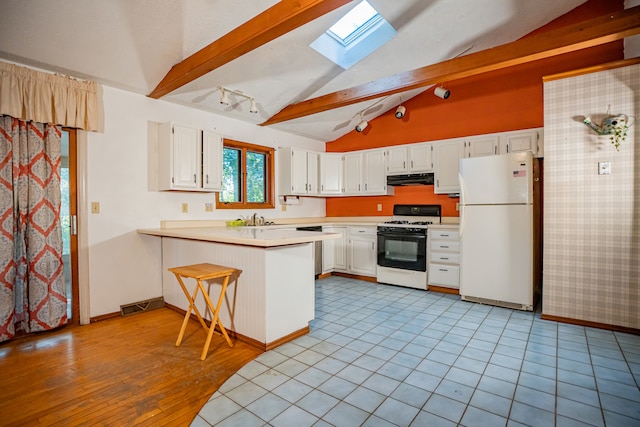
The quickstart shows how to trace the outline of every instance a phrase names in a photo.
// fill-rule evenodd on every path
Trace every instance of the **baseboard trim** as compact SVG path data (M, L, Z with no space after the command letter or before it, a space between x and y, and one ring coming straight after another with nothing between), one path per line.
M305 335L310 331L309 326L293 332L270 343L263 343L252 338L243 335L231 330L225 326L225 328L230 337L234 339L245 343L253 347L263 351L268 351L296 338ZM184 316L186 314L186 310L165 302L165 307L179 313ZM197 322L197 316L192 312L189 318ZM220 334L221 332L219 326L216 324L215 331ZM205 319L205 323L210 326L210 320Z
M114 318L121 317L121 313L118 311L119 312L109 313L93 317L90 317L90 323L93 323L110 319Z
M374 283L377 283L377 278L375 277L359 275L355 275L350 273L337 272L333 272L330 274L337 276L350 278L360 280L366 281Z
M611 330L613 331L627 333L635 335L640 335L640 329L631 328L617 325L608 324L577 319L558 316L543 314L541 314L541 319L546 320L554 321L564 323L573 324L581 326L590 327L601 329Z
M445 287L430 285L428 285L428 290L431 291L450 294L459 295L459 289Z

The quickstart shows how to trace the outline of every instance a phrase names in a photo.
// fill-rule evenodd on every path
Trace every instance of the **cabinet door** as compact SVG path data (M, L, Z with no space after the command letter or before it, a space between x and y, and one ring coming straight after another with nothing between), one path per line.
M386 188L385 161L386 158L384 150L371 150L364 153L363 161L364 175L364 193L369 194L386 194Z
M426 144L417 144L409 146L409 171L413 173L428 172L433 171L433 145L430 143Z
M173 145L172 150L173 155L172 188L179 189L196 189L200 188L201 167L200 159L202 154L201 147L201 132L196 129L178 125L173 125L171 139Z
M318 153L312 152L307 152L307 194L315 195L319 194L318 177Z
M344 194L359 194L362 190L362 154L359 152L344 154Z
M320 193L323 194L340 195L342 192L342 153L320 153L319 157L320 175Z
M398 174L402 174L407 172L407 155L408 151L406 146L401 146L395 147L388 148L387 153L387 174L390 175Z
M376 266L377 262L375 244L375 239L369 238L351 237L349 240L349 271L356 274L360 274L370 276L376 276Z
M346 227L323 227L324 232L338 233L341 234L341 238L337 239L323 240L323 272L328 272L332 270L339 270L346 271Z
M481 137L474 137L467 140L465 144L466 148L465 157L474 157L489 156L498 154L499 136L483 136Z
M501 153L504 154L516 152L528 151L529 150L533 152L534 156L538 156L538 143L540 135L537 129L526 129L528 130L507 132L501 135Z
M222 165L223 141L220 135L207 131L202 131L203 163L202 185L204 189L215 191L220 191L222 187Z
M307 151L296 149L292 149L291 154L292 154L291 165L292 194L306 194L308 189L307 174Z
M464 141L460 140L442 142L434 144L434 153L435 151L434 162L435 182L434 193L439 194L460 193L460 187L458 179L459 171L459 162L464 154Z

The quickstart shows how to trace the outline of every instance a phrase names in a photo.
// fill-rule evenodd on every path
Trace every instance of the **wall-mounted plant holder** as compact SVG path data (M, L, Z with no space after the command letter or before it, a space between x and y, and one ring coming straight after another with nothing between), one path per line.
M588 116L582 121L584 123L600 135L608 135L611 142L619 152L620 143L623 142L628 134L629 129L633 124L635 120L635 117L630 117L624 114L619 114L621 115L612 116L605 118L601 125L592 122L591 118Z

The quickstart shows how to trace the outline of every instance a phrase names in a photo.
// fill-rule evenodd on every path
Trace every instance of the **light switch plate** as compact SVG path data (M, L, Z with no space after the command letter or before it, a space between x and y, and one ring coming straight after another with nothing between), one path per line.
M98 202L91 202L91 213L95 214L99 214L100 212L100 203Z
M611 173L611 167L610 162L599 162L598 165L598 174L601 175L607 175Z

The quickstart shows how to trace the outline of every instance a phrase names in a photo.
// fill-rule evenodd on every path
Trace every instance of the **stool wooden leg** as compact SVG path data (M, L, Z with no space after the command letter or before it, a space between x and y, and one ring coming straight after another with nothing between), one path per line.
M178 338L176 342L176 346L180 345L184 335L190 316L192 310L194 311L200 323L205 330L205 331L209 332L209 329L206 324L195 303L200 288L197 285L194 291L193 296L190 295L181 277L176 273L174 273L189 303L189 306L184 318L179 334Z
M185 331L187 326L191 311L194 306L194 302L186 288L186 287L181 278L177 273L174 273L183 291L189 302L189 307L186 313L176 342L176 346L180 346Z
M214 310L212 302L202 284L199 280L197 285L202 287L202 293L208 305L212 311L212 318L207 337L201 356L201 360L205 360L207 355L212 337L216 324L218 324L224 337L230 347L234 347L227 332L219 318L219 313L225 294L229 279L229 276L225 276L220 294L218 300L216 308Z

